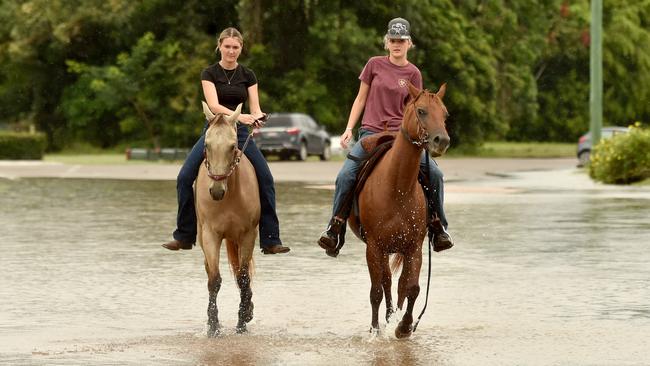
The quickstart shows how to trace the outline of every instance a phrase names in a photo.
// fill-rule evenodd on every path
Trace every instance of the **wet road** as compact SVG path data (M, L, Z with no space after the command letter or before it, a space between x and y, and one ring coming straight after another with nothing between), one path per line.
M449 185L446 205L457 247L433 256L433 278L428 310L411 340L395 340L390 323L379 336L370 336L369 282L362 243L350 239L339 258L331 260L313 243L327 222L332 192L322 186L299 183L277 184L282 236L293 252L284 256L257 256L254 284L255 317L246 335L235 335L238 294L226 267L219 303L225 334L217 339L205 338L207 294L201 251L168 252L158 245L168 239L174 223L175 201L174 182L70 179L32 179L0 180L0 226L3 234L0 291L0 363L16 365L221 365L275 364L434 365L608 365L613 364L642 365L650 363L650 306L650 253L650 188L608 187L591 184L583 175L571 170L526 173ZM418 313L423 305L424 287L415 309ZM426 265L420 283L425 285Z

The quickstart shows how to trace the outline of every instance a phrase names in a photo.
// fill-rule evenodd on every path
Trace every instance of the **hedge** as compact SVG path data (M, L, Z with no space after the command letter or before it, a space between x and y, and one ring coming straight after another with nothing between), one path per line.
M36 159L40 160L43 157L47 143L45 134L41 133L30 133L10 132L0 131L0 158L5 160L10 159Z
M611 138L602 140L595 146L591 154L589 168L589 175L595 180L610 184L628 184L650 178L650 129L643 129L641 123L637 122L630 127L630 132L622 134L617 134Z

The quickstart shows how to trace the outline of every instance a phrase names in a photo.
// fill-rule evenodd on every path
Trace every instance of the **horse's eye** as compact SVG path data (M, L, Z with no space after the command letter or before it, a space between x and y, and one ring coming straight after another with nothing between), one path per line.
M418 107L417 112L420 116L424 116L428 113L427 112L425 109L419 108Z

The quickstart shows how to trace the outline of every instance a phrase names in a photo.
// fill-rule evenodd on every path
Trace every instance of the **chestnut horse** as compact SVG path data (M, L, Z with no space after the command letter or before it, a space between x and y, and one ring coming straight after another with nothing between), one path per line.
M250 286L252 270L252 260L260 214L260 203L257 179L253 166L238 148L237 129L236 122L241 110L241 103L232 116L214 115L204 102L203 109L210 125L205 133L205 164L201 165L195 185L195 202L198 221L198 240L205 257L205 267L208 278L209 301L208 308L208 336L213 337L219 334L220 326L218 318L217 297L222 281L219 269L219 263L221 243L225 238L228 260L240 291L240 301L238 317L237 332L246 332L246 325L253 317L252 291Z
M358 220L353 216L349 221L350 227L360 239L359 222L364 232L363 240L367 243L366 257L371 279L370 301L372 308L372 330L378 331L378 311L384 294L386 299L386 316L387 322L393 311L391 288L392 277L388 254L397 254L393 260L394 270L402 264L402 270L398 286L398 297L397 306L401 311L405 299L409 299L406 310L395 331L396 337L401 338L411 336L412 330L414 304L420 291L419 277L422 260L422 247L427 230L426 217L426 201L424 192L418 181L418 176L423 148L434 157L440 156L446 152L450 142L445 123L448 113L442 101L447 87L444 83L436 94L425 90L421 91L409 83L409 100L405 108L401 130L397 135L392 147L377 164L367 179L358 197Z

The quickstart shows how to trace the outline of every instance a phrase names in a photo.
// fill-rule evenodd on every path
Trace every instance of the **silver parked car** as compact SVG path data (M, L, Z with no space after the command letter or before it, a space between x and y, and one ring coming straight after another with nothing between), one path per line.
M264 127L253 130L253 138L257 146L265 156L274 155L278 155L283 161L295 156L298 160L305 161L309 155L315 155L319 156L321 160L329 160L331 156L331 140L330 136L323 126L319 125L314 119L307 115L302 113L274 113L269 116Z
M590 154L592 146L591 137L589 132L583 135L579 138L577 150L577 157L579 161L578 166L580 167L584 166L589 163L590 158ZM607 127L601 127L601 139L606 139L620 133L626 133L630 130L626 127L611 126Z

